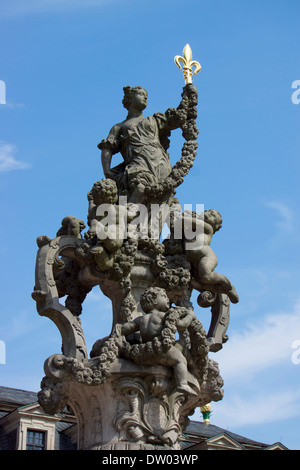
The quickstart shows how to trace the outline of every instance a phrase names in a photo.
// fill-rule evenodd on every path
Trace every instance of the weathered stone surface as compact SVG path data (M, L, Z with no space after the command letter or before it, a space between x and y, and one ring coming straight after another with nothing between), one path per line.
M39 395L39 401L46 411L53 412L53 404L60 405L61 409L65 406L66 402L71 406L77 418L79 431L78 442L79 449L128 449L179 448L177 441L188 415L193 409L198 399L194 394L189 401L186 395L177 391L170 369L162 366L140 366L124 359L118 359L113 365L110 376L102 385L89 386L84 382L75 381L71 375L54 385L49 378L44 380L43 388ZM193 376L189 374L189 384L195 391L199 392L199 385Z
M196 124L197 89L193 84L184 86L180 105L145 119L142 113L147 103L147 92L140 87L125 87L124 105L128 110L127 119L112 128L107 138L100 143L103 169L106 179L96 181L88 195L88 230L83 234L85 226L82 220L72 216L65 217L54 239L44 236L37 238L38 247L35 288L32 294L39 314L49 317L57 325L62 337L62 351L45 360L45 376L42 381L39 402L48 413L56 413L69 404L77 416L79 433L78 449L116 449L179 448L178 439L195 408L223 398L222 381L217 364L208 357L209 351L217 352L228 339L226 332L229 320L230 301L236 303L239 297L228 278L216 272L217 258L210 246L215 232L221 228L221 215L212 209L201 214L182 210L174 195L176 190L190 170L196 155L198 130ZM112 329L106 336L97 340L88 355L80 319L85 296L96 286L112 301ZM185 140L180 160L172 167L167 153L171 131L179 127ZM198 304L201 308L211 307L212 319L208 334L204 329L191 302L192 289L199 291ZM112 156L119 151L125 161L111 169ZM162 227L166 220L171 234L166 240L160 241ZM188 234L183 228L190 223Z

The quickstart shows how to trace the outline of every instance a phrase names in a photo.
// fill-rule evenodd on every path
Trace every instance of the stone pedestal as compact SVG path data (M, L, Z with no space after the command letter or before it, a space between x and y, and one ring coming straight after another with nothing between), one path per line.
M155 282L150 258L140 252L136 253L130 277L130 308L126 307L127 296L115 280L106 278L91 264L80 264L76 251L85 241L68 236L63 236L52 240L45 238L39 240L40 247L36 272L36 288L33 294L40 314L47 316L55 322L62 334L62 354L55 354L45 361L45 375L39 395L39 402L46 412L53 414L62 411L67 404L71 406L77 418L78 428L78 449L180 449L179 436L188 423L188 415L192 415L196 407L222 398L222 381L216 363L208 358L210 346L216 347L215 339L219 338L217 343L220 347L228 324L224 320L229 311L228 301L220 310L221 302L215 313L212 308L212 322L214 326L213 337L207 337L200 322L196 318L175 342L176 309L186 307L175 307L165 324L160 341L145 344L141 350L139 345L121 340L114 330L115 326L144 315L140 304L141 294ZM75 260L80 269L75 280L88 292L92 286L98 285L104 294L111 299L113 312L112 329L110 335L95 342L89 359L79 317L60 303L56 277L56 269L60 272L60 254L68 259ZM169 340L183 350L187 363L188 391L179 391L172 367L161 365L169 346L163 342ZM177 287L168 291L171 300L183 305L188 302L189 289ZM212 305L207 299L206 306Z
M180 449L179 439L182 431L186 426L188 422L187 416L193 412L199 400L199 396L191 396L178 392L171 369L163 366L139 366L125 359L118 359L114 364L106 381L99 385L91 385L82 377L82 381L78 381L79 375L73 371L67 370L67 360L62 356L56 355L46 361L45 369L48 377L44 379L39 397L39 401L46 411L53 412L62 410L67 403L72 409L77 419L78 433L78 450L113 450ZM187 381L196 394L200 394L199 382L190 373Z

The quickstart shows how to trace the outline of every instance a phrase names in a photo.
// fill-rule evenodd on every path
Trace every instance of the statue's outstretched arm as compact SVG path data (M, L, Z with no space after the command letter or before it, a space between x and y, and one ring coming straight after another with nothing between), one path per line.
M187 84L183 89L181 102L177 108L168 108L165 114L166 119L165 124L165 129L170 131L180 127L187 121L188 115L188 109L193 106L196 107L197 103L198 93L196 87L192 84Z
M104 174L107 179L111 176L110 172L112 156L120 151L120 143L119 138L120 128L120 124L117 124L111 129L107 138L102 140L98 145L98 148L102 151L101 156L101 160Z

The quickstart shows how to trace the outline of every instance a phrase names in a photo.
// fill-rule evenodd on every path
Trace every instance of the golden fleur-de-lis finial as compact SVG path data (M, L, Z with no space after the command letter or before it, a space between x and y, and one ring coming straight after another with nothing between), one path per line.
M174 59L175 63L179 68L180 70L184 69L183 70L184 79L186 84L191 83L192 83L192 76L194 72L195 76L201 69L201 66L199 62L192 60L192 51L188 43L186 45L183 50L183 56L176 55ZM195 66L194 71L193 70L193 66L194 68Z

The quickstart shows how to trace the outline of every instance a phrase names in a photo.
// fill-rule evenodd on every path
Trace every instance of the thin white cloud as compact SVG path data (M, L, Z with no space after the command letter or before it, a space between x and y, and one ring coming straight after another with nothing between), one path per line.
M229 424L229 430L236 429L243 426L256 426L277 421L278 419L285 420L299 416L300 412L299 404L300 396L300 387L294 390L284 390L273 392L269 390L265 393L252 394L249 398L246 393L244 395L233 394L225 396L222 402L212 403L212 410L211 423L226 429ZM201 419L202 417L198 409L193 418L196 419Z
M229 340L217 354L211 354L212 359L218 361L220 373L224 380L224 398L220 402L212 403L212 410L211 423L229 430L236 432L244 426L257 426L293 418L300 416L300 383L298 379L300 368L298 361L299 355L300 327L300 298L295 303L294 308L289 311L279 311L261 316L247 324L240 330L229 332ZM198 409L192 419L202 420L202 415ZM291 380L286 379L288 373L292 373ZM296 354L297 362L292 358ZM246 433L243 429L243 435L250 436ZM280 294L277 299L281 299ZM281 436L277 436L279 441Z
M283 364L287 362L291 365L293 351L292 346L294 341L300 339L300 302L298 302L293 311L267 315L246 326L243 331L231 333L229 341L224 346L223 350L218 353L218 357L215 358L219 363L222 374L228 380L249 380L258 372L264 370L277 364Z
M0 141L0 172L7 172L15 170L25 169L29 168L30 165L28 163L16 160L14 154L17 150L15 146L11 144L6 143L2 141Z
M103 300L103 295L99 288L99 291L91 290L93 291L89 292L86 298L86 301L99 302L102 300Z
M294 223L295 217L293 212L290 207L285 204L281 202L275 201L271 201L266 204L266 206L275 209L277 212L278 217L276 220L276 224L280 232L280 234L284 235L288 234L292 232L294 228Z

